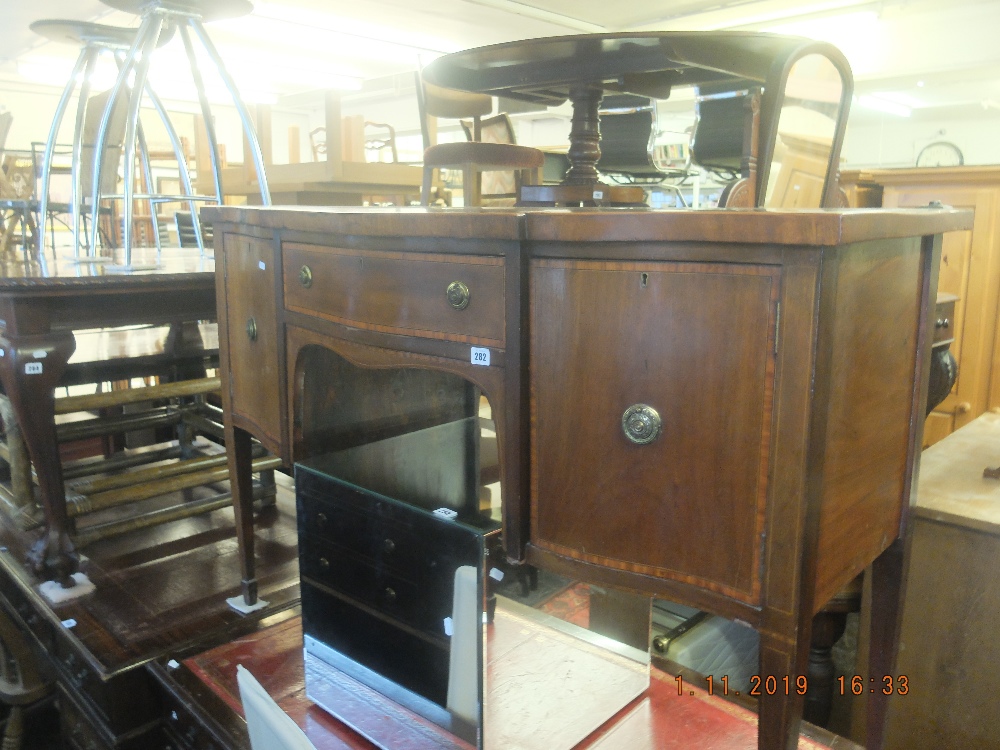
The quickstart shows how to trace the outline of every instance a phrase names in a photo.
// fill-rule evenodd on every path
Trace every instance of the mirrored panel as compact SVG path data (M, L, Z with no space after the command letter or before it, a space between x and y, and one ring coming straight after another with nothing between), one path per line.
M794 63L788 77L778 121L773 155L768 176L764 205L768 207L799 208L817 208L822 206L841 106L843 81L840 73L828 57L818 54L808 54Z
M502 498L497 433L489 400L476 386L451 372L414 368L363 368L322 347L306 347L300 356L299 440L310 456L295 466L307 696L382 747L570 749L648 687L650 599L639 599L634 635L620 634L621 607L608 607L600 589L530 567L508 564L502 549L500 529Z

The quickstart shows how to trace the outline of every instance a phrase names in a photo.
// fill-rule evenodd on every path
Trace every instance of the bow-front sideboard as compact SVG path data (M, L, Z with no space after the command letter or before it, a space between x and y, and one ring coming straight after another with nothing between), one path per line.
M905 555L905 522L918 461L932 339L941 232L969 227L969 213L947 209L774 211L764 210L475 209L205 208L215 228L220 337L228 447L239 519L245 599L256 601L250 462L251 435L290 465L318 451L428 424L464 407L450 395L456 381L488 399L497 434L506 556L593 583L661 596L748 623L761 633L760 676L774 676L759 701L760 748L795 747L802 702L795 679L806 672L811 618L837 590L871 565L874 600L869 668L875 683L892 674ZM876 689L869 700L869 747L880 747L887 695Z

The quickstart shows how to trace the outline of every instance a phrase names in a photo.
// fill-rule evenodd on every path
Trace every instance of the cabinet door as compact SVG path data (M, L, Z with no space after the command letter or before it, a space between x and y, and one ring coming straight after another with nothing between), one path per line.
M776 306L780 275L776 267L701 263L608 263L538 260L531 268L531 358L532 462L531 475L532 543L557 553L596 564L687 582L750 602L759 601L761 555L773 394ZM638 403L656 410L662 423L657 438L640 445L627 437L622 415Z
M227 234L224 238L225 272L225 300L228 325L227 340L224 345L228 347L228 386L231 405L235 405L234 420L260 439L270 439L269 449L277 450L281 440L281 423L283 390L280 386L279 349L275 278L276 268L273 242L236 234Z
M1000 208L1000 192L994 187L922 184L918 185L886 185L882 204L886 207L919 207L936 200L955 208L972 209L975 213L973 231L949 232L943 238L939 291L957 295L952 331L954 338L950 348L958 363L958 377L950 395L929 415L925 427L925 447L976 418L988 408L1000 403L990 403L990 383L1000 284L1000 255L996 251L998 239L994 216Z

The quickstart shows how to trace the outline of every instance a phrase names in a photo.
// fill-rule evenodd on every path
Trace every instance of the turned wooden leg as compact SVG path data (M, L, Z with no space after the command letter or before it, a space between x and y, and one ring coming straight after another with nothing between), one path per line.
M235 517L242 583L242 592L245 604L251 606L257 603L258 587L255 570L254 547L254 518L252 476L252 456L251 435L243 429L232 426L227 417L225 421L225 439Z
M58 581L67 588L74 585L71 575L78 569L79 561L68 533L68 519L54 418L54 390L64 371L67 360L75 348L75 340L71 332L55 334L0 338L0 379L9 400L37 475L46 528L29 553L28 562L40 576Z
M808 690L805 697L804 718L816 726L826 727L829 722L834 691L835 669L832 657L832 649L844 634L848 614L860 610L863 576L859 576L842 588L813 618L808 667Z

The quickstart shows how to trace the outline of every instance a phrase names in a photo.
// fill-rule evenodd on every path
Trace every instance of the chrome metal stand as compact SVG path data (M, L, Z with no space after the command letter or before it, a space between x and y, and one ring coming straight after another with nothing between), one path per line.
M148 73L151 55L163 33L179 32L184 44L207 130L216 195L152 196L158 198L188 200L191 204L199 245L203 248L201 228L193 207L193 201L214 201L221 204L223 196L221 166L210 107L194 52L189 30L198 38L229 92L240 117L257 173L263 205L270 205L270 195L267 186L262 153L249 113L223 63L203 26L203 18L222 7L223 14L238 15L251 11L252 5L242 0L185 0L176 3L172 0L103 0L106 4L121 10L130 10L142 13L142 21L133 43L124 59L104 112L95 147L96 153L101 153L105 146L108 128L117 99L127 87L128 77L135 76L129 95L125 138L124 189L122 195L104 195L100 191L102 165L98 159L94 167L91 242L96 244L98 212L101 200L119 199L123 201L124 268L132 268L131 256L132 200L151 197L145 194L137 195L134 190L135 156L138 127L138 112ZM163 107L153 102L159 112ZM213 18L220 18L220 13L216 12ZM189 179L184 190L189 189Z

